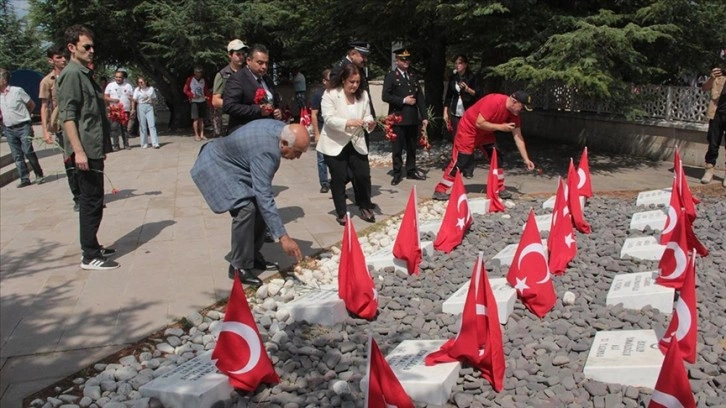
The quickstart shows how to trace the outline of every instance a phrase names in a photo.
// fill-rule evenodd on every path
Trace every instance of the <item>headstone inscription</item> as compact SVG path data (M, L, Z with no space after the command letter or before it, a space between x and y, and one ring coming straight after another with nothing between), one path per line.
M635 237L626 239L621 250L620 257L622 259L627 255L633 258L644 260L649 260L654 261L660 260L665 249L665 245L659 244L655 237L651 236L645 237Z
M639 310L648 305L660 311L661 313L670 314L672 311L674 295L674 289L662 286L655 283L655 279L658 275L658 271L649 271L626 274L618 274L614 278L606 298L606 305L615 305L622 302L624 308Z

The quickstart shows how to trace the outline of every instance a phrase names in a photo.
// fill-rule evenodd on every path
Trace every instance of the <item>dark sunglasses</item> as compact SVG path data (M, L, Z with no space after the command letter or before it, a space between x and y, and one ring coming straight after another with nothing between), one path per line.
M407 57L400 57L398 58L402 61L408 61L411 60Z
M92 44L85 44L81 46L83 47L82 48L87 51L88 51L93 48L94 48L94 45Z

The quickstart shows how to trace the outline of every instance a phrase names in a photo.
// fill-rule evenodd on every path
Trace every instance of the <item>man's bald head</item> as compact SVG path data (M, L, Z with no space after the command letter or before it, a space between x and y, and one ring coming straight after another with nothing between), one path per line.
M310 142L310 137L306 128L299 124L290 124L283 128L280 139L280 144L283 157L290 160L298 158L308 149Z

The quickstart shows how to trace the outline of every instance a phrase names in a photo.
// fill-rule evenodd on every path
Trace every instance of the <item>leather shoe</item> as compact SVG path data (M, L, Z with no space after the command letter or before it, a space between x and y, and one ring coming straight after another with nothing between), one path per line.
M329 186L327 185L322 185L319 192L324 194L329 192Z
M425 180L426 179L425 175L421 174L417 172L413 172L407 176L407 179L421 180Z
M260 286L263 284L262 280L253 274L250 270L240 269L241 270L236 270L238 278L242 284L253 286Z
M394 186L398 185L401 182L402 178L399 174L398 176L394 176L390 184Z
M256 258L253 262L253 268L258 270L267 271L272 271L279 270L279 265L276 263L267 261L266 259L262 258Z
M234 279L236 274L236 270L230 263L228 270L228 278L230 279Z
M345 226L346 221L345 217L338 217L340 216L336 217L336 223L337 221L339 225L344 226Z
M374 223L375 221L375 216L371 210L367 209L360 209L360 217L365 221L370 223Z

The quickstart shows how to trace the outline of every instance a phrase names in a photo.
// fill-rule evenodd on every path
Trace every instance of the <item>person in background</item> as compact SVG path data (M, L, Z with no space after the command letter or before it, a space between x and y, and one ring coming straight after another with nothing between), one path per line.
M228 78L234 73L238 71L244 66L249 48L244 42L238 39L234 39L227 44L227 51L230 62L215 75L213 84L212 103L213 111L214 137L221 137L227 135L227 128L229 120L229 116L223 113L223 99L224 89Z
M704 184L710 183L714 174L714 169L718 156L718 151L722 143L726 146L726 77L724 74L724 68L716 67L712 69L711 74L706 82L702 85L702 89L710 93L710 98L709 105L707 109L707 116L709 120L707 135L708 146L705 158L706 165L704 174L700 181ZM721 57L722 61L726 61L726 49L721 51ZM721 185L726 186L726 171Z
M132 107L131 113L136 113L139 125L140 137L140 144L142 148L148 148L148 136L150 135L152 144L154 149L160 148L155 122L154 104L156 99L155 89L147 83L144 77L140 76L137 79L137 87L133 90Z
M195 141L208 140L204 135L204 121L207 115L207 99L211 96L204 77L204 70L200 67L195 67L192 75L187 78L183 90L191 105L191 117Z
M330 75L330 83L337 82L339 76L346 65L352 64L358 67L360 74L360 87L367 96L369 103L369 108L371 114L375 119L376 115L372 100L367 76L366 65L367 59L371 51L371 45L364 41L354 41L349 44L349 48L345 57L336 63L334 65ZM366 145L369 146L369 132L365 132Z
M121 104L129 119L131 116L131 100L133 93L133 88L126 80L126 73L118 69L114 74L114 82L109 83L105 88L104 97L106 102L110 104ZM119 135L120 133L123 144L127 150L131 149L128 139L128 131L126 125L115 121L111 123L112 144L114 150L118 150L122 147L119 141Z
M7 69L0 68L0 112L2 116L4 134L11 151L21 181L17 187L21 188L31 185L29 174L25 160L27 158L36 176L37 185L43 184L45 180L39 161L32 144L33 133L31 119L31 113L36 105L23 88L9 85L10 73Z
M370 112L370 104L367 95L360 86L361 76L359 68L353 64L346 64L340 74L323 95L321 105L324 123L316 149L323 154L331 176L330 185L336 213L336 221L341 225L345 225L346 206L345 187L348 177L348 171L351 170L356 202L359 206L361 219L368 222L375 222L370 194L371 179L368 158L368 148L365 141L364 130L372 131L376 124Z
M460 54L454 59L455 67L453 75L450 77L445 92L443 117L447 127L453 137L456 133L459 122L465 111L481 97L481 93L476 78L470 70L467 55ZM467 173L462 175L470 179L471 173Z
M293 85L295 93L295 99L297 115L296 116L296 122L299 122L300 118L300 111L306 107L306 79L304 75L300 72L299 68L293 68L292 72L293 78Z
M317 144L320 138L320 131L324 124L324 119L321 110L321 103L323 94L329 85L330 69L325 69L322 74L322 81L323 87L315 92L312 98L311 109L311 122L313 130L315 143ZM320 186L320 193L327 194L330 188L327 168L325 163L324 156L321 152L317 151L317 167Z

